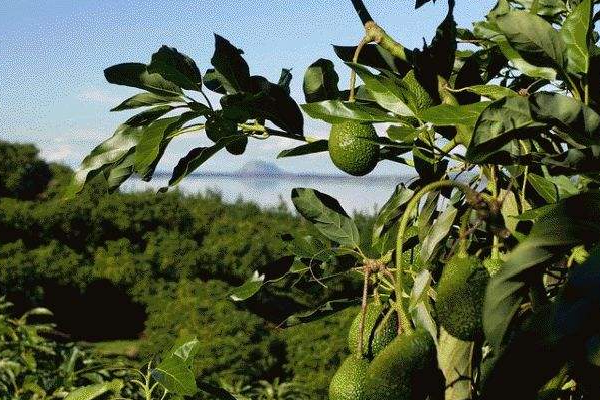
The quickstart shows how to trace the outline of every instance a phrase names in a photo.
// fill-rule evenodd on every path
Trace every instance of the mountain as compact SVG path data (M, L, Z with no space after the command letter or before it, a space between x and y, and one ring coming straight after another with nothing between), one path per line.
M276 176L285 175L288 173L273 164L262 161L253 161L245 164L242 168L238 170L236 175L247 176Z

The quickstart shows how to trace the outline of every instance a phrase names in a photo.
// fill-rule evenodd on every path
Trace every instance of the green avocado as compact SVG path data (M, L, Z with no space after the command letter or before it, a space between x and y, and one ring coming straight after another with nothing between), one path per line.
M378 354L368 366L364 383L365 395L368 400L424 400L436 382L437 365L435 344L430 334L422 329L417 329L415 332L398 336L384 349Z
M329 154L334 165L343 171L351 175L358 176L362 176L367 174L373 170L377 164L379 159L379 145L370 141L378 138L377 134L372 124L365 124L350 120L342 123L333 124L331 130L328 143Z
M363 357L372 358L391 342L396 337L398 322L397 313L377 303L374 302L367 305L365 317L363 339ZM360 332L360 326L361 314L360 311L353 321L348 334L348 343L350 351L354 354L358 354L358 347Z
M437 287L436 311L440 324L453 336L464 341L473 341L482 331L482 314L484 297L489 278L489 271L481 265L478 259L474 257L453 256L444 267L441 278Z
M329 390L329 400L368 400L364 393L364 382L368 365L368 360L352 355L345 360L336 372L330 383Z

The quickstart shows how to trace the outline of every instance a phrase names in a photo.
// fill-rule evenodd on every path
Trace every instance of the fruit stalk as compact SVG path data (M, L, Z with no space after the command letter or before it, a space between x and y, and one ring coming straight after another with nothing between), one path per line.
M456 188L468 195L474 191L468 185L454 181L446 180L431 183L423 187L411 200L408 204L406 209L400 221L396 245L396 276L395 282L396 306L400 323L399 328L409 333L414 332L408 316L409 314L402 300L404 284L404 274L402 262L403 258L402 256L403 252L404 238L410 217L416 210L422 197L432 191L447 187Z

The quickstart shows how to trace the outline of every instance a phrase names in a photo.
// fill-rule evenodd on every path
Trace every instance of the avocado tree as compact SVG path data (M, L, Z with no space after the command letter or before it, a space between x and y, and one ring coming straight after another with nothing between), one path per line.
M448 0L448 12L432 39L421 49L408 50L374 21L362 1L352 0L366 33L356 46L333 46L336 54L352 72L349 88L342 87L331 60L319 59L309 67L304 78L305 103L300 106L289 95L290 71L284 69L277 83L251 73L241 50L216 34L212 67L202 74L192 58L163 45L147 64L126 62L106 69L107 81L144 90L112 109L116 111L145 108L118 127L112 136L93 150L83 161L68 190L67 197L76 195L94 176L103 175L112 191L133 175L149 181L171 142L184 134L205 134L214 144L191 149L178 163L165 190L176 185L219 151L242 154L251 141L277 136L304 143L283 152L278 157L293 157L328 151L334 164L351 175L366 175L383 159L412 168L415 178L399 184L377 216L368 247L360 237L355 223L334 198L309 188L295 188L290 195L298 212L315 227L318 234L287 236L291 256L284 257L276 268L259 268L249 280L231 294L232 301L245 301L269 283L291 282L298 287L325 286L344 275L355 274L364 282L362 297L337 299L312 310L288 316L281 326L308 323L354 305L362 305L348 336L351 355L338 370L330 385L330 400L436 399L595 399L600 395L600 214L600 49L595 24L600 18L595 6L599 0L500 0L483 21L474 22L472 29L456 27L453 0ZM311 117L332 125L329 141L304 134L302 109ZM171 393L179 393L176 379L160 380ZM222 95L219 108L210 103L206 90ZM214 397L232 398L223 391L211 388ZM386 136L378 136L373 125L385 127ZM430 1L417 0L417 8Z

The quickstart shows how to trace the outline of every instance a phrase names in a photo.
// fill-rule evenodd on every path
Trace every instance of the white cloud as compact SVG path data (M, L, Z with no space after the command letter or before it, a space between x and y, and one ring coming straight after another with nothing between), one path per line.
M116 105L122 101L122 98L108 91L96 88L87 88L78 95L79 99L86 102L96 103L104 105Z

